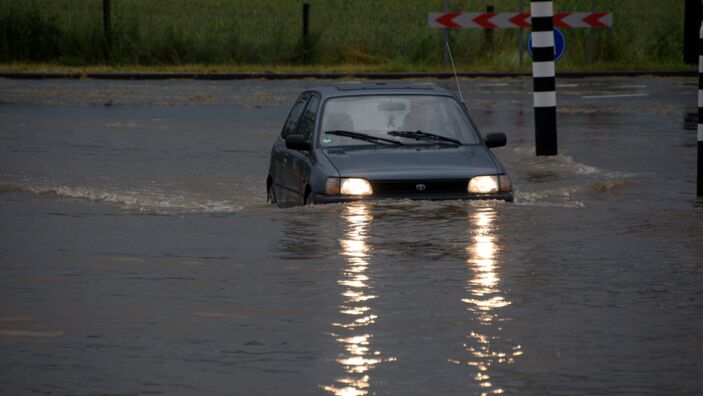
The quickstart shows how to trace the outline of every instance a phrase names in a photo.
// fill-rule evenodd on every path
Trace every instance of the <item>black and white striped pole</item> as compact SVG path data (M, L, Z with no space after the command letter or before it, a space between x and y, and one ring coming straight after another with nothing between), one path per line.
M536 155L541 156L557 155L556 105L554 47L553 18L553 0L531 0L531 20L532 30L531 37L533 50L533 61L532 68L533 72L535 128Z
M702 93L703 82L702 65L702 53L703 49L702 30L703 26L700 25L699 50L699 57L698 62L699 66L698 87L698 115L697 138L698 151L697 170L697 196L702 198L702 169L703 165L702 158L702 140L703 136L702 117L702 100L703 102Z

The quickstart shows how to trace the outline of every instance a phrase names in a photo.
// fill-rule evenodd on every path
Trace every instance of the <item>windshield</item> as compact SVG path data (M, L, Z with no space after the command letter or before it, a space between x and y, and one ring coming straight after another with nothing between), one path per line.
M476 133L457 101L450 97L425 95L387 95L383 96L361 96L334 98L326 101L322 115L322 127L319 138L323 147L366 145L370 142L350 137L324 133L331 131L345 131L361 133L376 137L399 140L405 144L432 144L443 143L439 140L432 141L390 136L388 132L399 131L420 131L454 139L464 144L475 144L479 143Z

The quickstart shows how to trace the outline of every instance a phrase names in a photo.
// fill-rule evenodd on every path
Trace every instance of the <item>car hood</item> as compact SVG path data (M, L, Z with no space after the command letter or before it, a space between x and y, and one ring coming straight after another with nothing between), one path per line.
M452 146L446 145L434 145L430 146L383 146L336 148L323 149L323 152L339 172L341 177L361 177L373 180L436 179L470 178L477 175L498 173L497 165L486 147L479 145Z

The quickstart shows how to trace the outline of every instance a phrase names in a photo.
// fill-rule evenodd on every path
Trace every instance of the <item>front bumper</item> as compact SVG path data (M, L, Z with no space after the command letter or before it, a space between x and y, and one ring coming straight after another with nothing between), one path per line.
M395 195L381 195L359 196L329 195L324 195L316 194L313 201L314 204L342 203L347 202L363 201L386 200L392 199L395 200L430 200L434 201L443 200L502 200L508 202L514 202L514 197L513 192L506 193L479 195L466 193L462 194L429 194Z

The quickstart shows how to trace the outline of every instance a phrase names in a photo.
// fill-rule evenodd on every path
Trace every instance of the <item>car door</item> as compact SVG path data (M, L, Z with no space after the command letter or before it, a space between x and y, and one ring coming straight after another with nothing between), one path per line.
M289 157L288 166L284 172L290 173L289 176L292 185L299 195L297 199L298 203L304 203L305 195L305 188L309 181L312 168L315 164L314 150L303 151L287 149ZM313 148L314 142L314 133L320 100L319 96L312 92L300 120L296 134L303 135Z
M289 165L289 157L285 143L286 136L296 133L302 115L310 95L306 92L301 95L295 102L283 127L280 136L275 143L272 149L270 171L273 183L272 186L278 202L284 204L292 199L293 194L286 179L289 176L285 170Z

